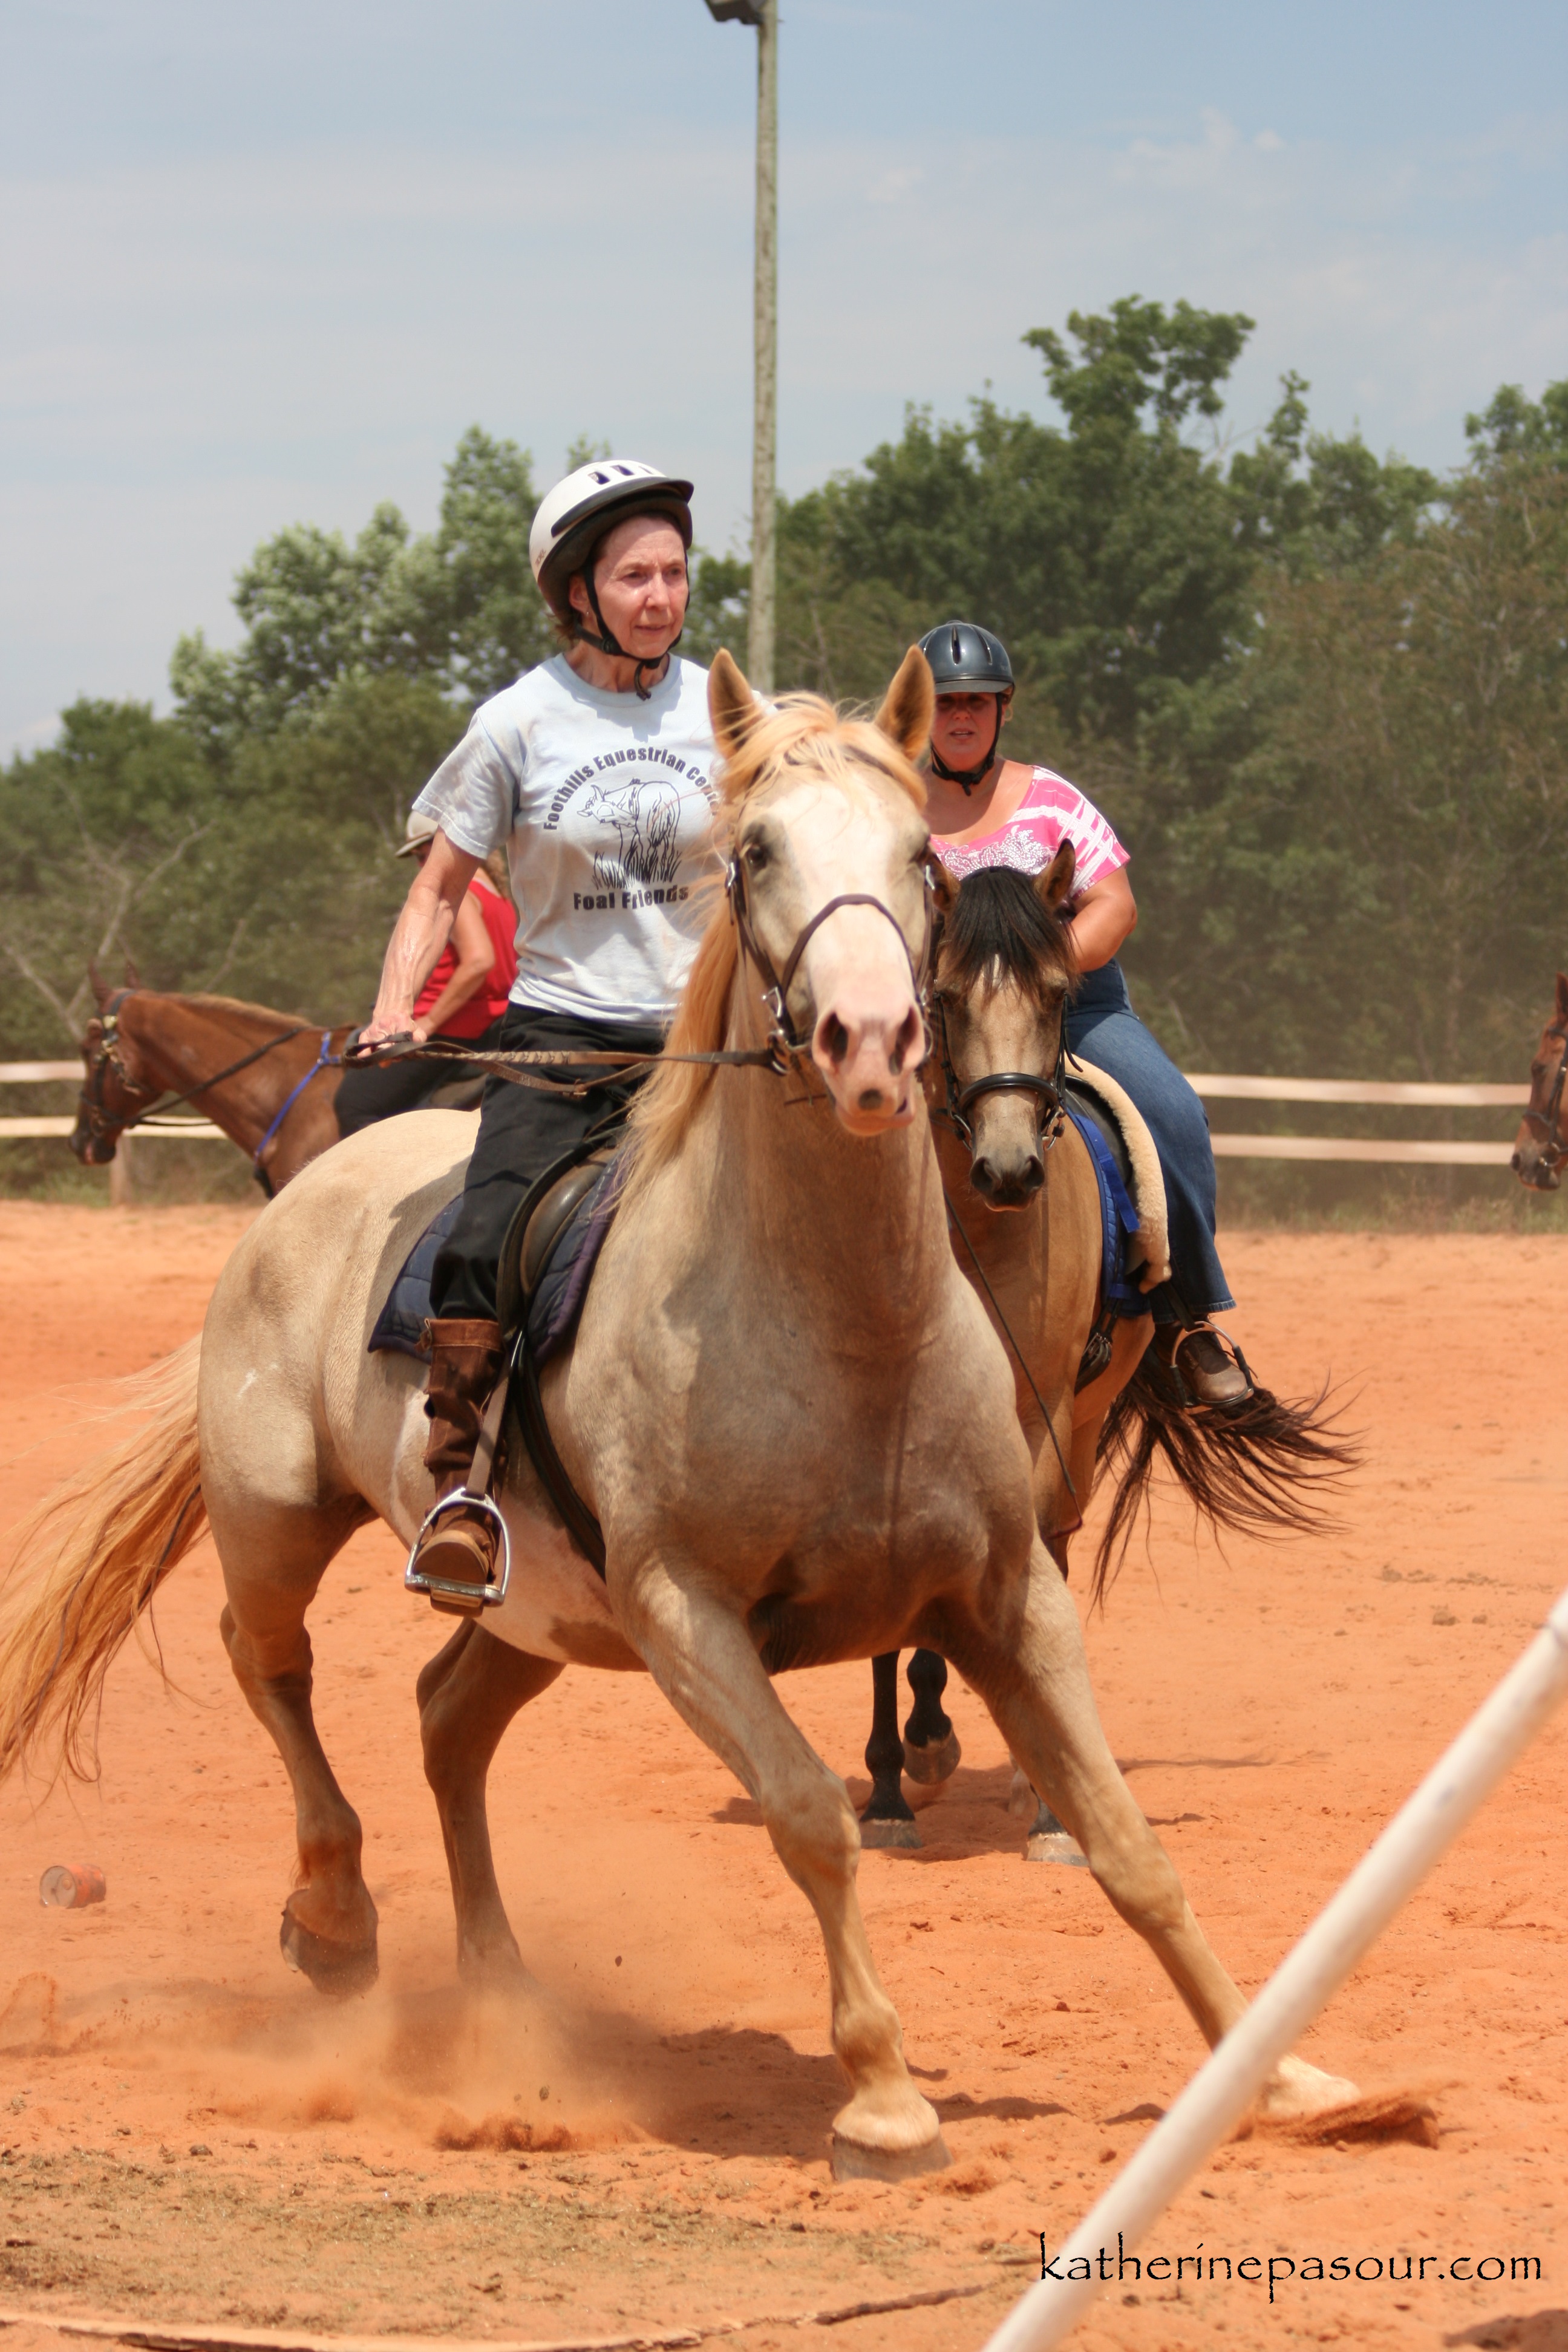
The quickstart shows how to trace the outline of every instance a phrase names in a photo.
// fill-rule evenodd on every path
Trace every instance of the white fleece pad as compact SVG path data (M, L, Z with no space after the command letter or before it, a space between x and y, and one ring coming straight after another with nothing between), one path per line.
M1138 1243L1129 1244L1129 1271L1145 1294L1169 1277L1168 1214L1163 1178L1154 1143L1147 1125L1124 1088L1113 1078L1091 1064L1069 1054L1066 1061L1070 1078L1095 1095L1115 1122L1124 1140L1131 1171L1131 1195L1139 1221ZM1141 1245L1142 1264L1131 1263Z

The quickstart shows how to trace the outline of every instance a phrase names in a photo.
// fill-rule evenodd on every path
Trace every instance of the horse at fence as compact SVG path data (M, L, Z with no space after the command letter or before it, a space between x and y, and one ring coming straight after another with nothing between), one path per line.
M171 1124L163 1114L184 1106L218 1126L250 1159L256 1178L269 1199L340 1137L333 1107L353 1025L321 1028L262 1006L217 996L163 992L142 987L132 975L122 988L110 988L93 970L89 973L99 1009L80 1044L85 1073L69 1147L84 1166L104 1166L113 1160L121 1137L140 1127ZM478 1081L453 1082L432 1065L432 1097L443 1107L471 1107L480 1091Z
M1064 1109L1063 1020L1075 974L1068 906L1074 876L1074 850L1065 843L1048 869L1032 879L1005 866L965 877L942 926L932 981L937 1049L926 1069L936 1149L959 1263L976 1287L1015 1369L1016 1412L1032 1456L1037 1525L1065 1579L1071 1541L1098 1475L1111 1480L1115 1496L1098 1547L1091 1591L1100 1601L1148 1503L1154 1471L1162 1461L1199 1515L1215 1528L1255 1534L1325 1531L1321 1490L1354 1463L1354 1449L1332 1430L1318 1400L1292 1405L1256 1384L1246 1402L1222 1407L1191 1407L1174 1370L1161 1363L1131 1283L1119 1314L1100 1288L1100 1199L1088 1144ZM958 1741L942 1703L947 1667L939 1656L917 1650L908 1670L913 1706L900 1737L896 1654L873 1660L873 1730L864 1756L874 1787L860 1819L866 1843L918 1846L916 1819L901 1790L901 1773L926 1786L945 1782L959 1763ZM1027 1850L1046 1858L1070 1858L1049 1807L1018 1781L1011 1801L1034 1816ZM1152 1230L1129 1245L1138 1287L1152 1286L1163 1240Z
M814 1906L826 1950L833 2044L850 2090L833 2124L837 2168L896 2177L944 2161L937 2115L909 2075L897 2014L879 1979L855 1891L859 1831L847 1791L787 1716L773 1675L923 1643L956 1664L1080 1844L1109 1900L1148 1942L1211 2045L1246 2006L1196 1925L1172 1864L1123 1783L1098 1721L1077 1616L1044 1541L1010 1366L951 1247L920 1069L933 877L917 769L933 707L930 667L911 652L873 724L845 720L810 696L765 711L723 654L710 681L731 881L700 948L668 1050L636 1106L628 1174L572 1341L544 1369L542 1399L554 1448L605 1537L603 1576L573 1544L522 1444L509 1444L499 1494L514 1566L500 1606L464 1623L419 1679L421 1737L448 1853L465 1977L529 1984L496 1885L483 1796L489 1760L510 1718L569 1665L651 1672L675 1709L756 1801L782 1864ZM413 1244L462 1181L468 1123L437 1115L352 1137L308 1168L248 1230L219 1277L202 1339L160 1371L151 1427L68 1486L26 1534L0 1660L0 1765L52 1732L79 1759L109 1662L158 1583L210 1523L226 1581L222 1633L242 1692L278 1745L295 1790L300 1875L282 1918L284 1952L324 1990L358 1988L376 1972L376 1912L360 1868L361 1824L333 1777L312 1719L307 1607L350 1531L377 1515L409 1541L429 1505L420 1374L405 1357L366 1351L376 1313ZM1289 2056L1262 2095L1273 2115L1319 2113L1354 2090ZM1095 1275L1068 1272L1087 1309Z
M1531 1096L1515 1140L1510 1165L1526 1188L1547 1192L1559 1188L1563 1165L1568 1161L1568 1137L1563 1127L1564 1077L1568 1066L1568 975L1556 974L1554 1011L1542 1030L1531 1066Z

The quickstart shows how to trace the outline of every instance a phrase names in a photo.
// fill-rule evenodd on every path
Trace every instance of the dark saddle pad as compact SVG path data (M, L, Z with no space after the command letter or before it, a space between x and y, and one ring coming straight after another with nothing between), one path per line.
M619 1155L606 1165L576 1204L550 1247L533 1290L521 1301L521 1315L529 1351L536 1366L543 1365L566 1344L574 1330L603 1242L612 1222L625 1174L625 1160ZM436 1256L453 1228L463 1197L459 1192L438 1211L408 1255L378 1317L369 1342L369 1352L395 1350L428 1361L422 1331L430 1312L430 1287ZM523 1202L520 1224L536 1203L532 1193ZM514 1332L503 1328L503 1340L510 1341ZM503 1313L503 1326L515 1318Z
M1148 1301L1127 1274L1127 1246L1139 1231L1139 1221L1131 1192L1131 1165L1119 1127L1098 1097L1068 1078L1065 1110L1086 1142L1096 1174L1100 1198L1102 1254L1101 1293L1103 1310L1119 1316L1134 1317L1148 1313Z

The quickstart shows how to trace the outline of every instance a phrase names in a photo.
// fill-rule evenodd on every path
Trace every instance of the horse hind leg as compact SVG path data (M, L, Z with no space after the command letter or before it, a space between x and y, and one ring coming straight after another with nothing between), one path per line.
M948 1679L947 1662L931 1650L916 1648L906 1671L914 1703L903 1730L903 1768L912 1780L924 1785L940 1785L951 1778L961 1761L962 1750L955 1728L941 1703Z
M376 1909L362 1875L362 1824L335 1780L315 1727L311 1705L312 1654L304 1617L328 1564L367 1512L357 1496L325 1507L262 1506L249 1498L243 1513L227 1513L220 1501L212 1515L228 1597L219 1623L233 1671L250 1708L272 1738L289 1777L295 1800L300 1881L285 1904L279 1936L284 1959L323 1992L344 1995L366 1990L378 1974Z
M551 1685L563 1670L561 1664L514 1649L469 1619L422 1671L416 1687L425 1770L437 1806L454 1898L459 1976L468 1984L534 1988L505 1913L494 1867L486 1806L487 1772L504 1732L519 1710Z
M1029 1780L1084 1853L1089 1868L1116 1910L1149 1945L1212 2048L1237 2021L1247 2005L1194 1919L1173 1865L1131 1796L1115 1763L1098 1717L1076 1612L1042 1546L1035 1547L1026 1612L1015 1636L1000 1642L970 1619L932 1627L945 1652L981 1696ZM1328 2075L1292 2055L1284 2058L1259 2096L1262 2112L1279 2119L1329 2111L1358 2097L1354 2084Z
M873 1657L873 1726L865 1751L865 1763L872 1777L872 1792L859 1818L861 1846L873 1849L918 1849L922 1844L913 1812L902 1794L901 1779L906 1752L898 1730L897 1672L899 1654L894 1652Z

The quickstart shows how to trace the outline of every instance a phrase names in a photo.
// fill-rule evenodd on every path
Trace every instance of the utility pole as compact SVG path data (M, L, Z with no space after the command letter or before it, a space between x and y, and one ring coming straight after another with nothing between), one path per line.
M774 690L775 581L777 284L777 0L706 0L710 15L719 22L738 21L756 30L758 49L755 194L753 332L754 377L751 576L748 669L751 684L765 694Z

